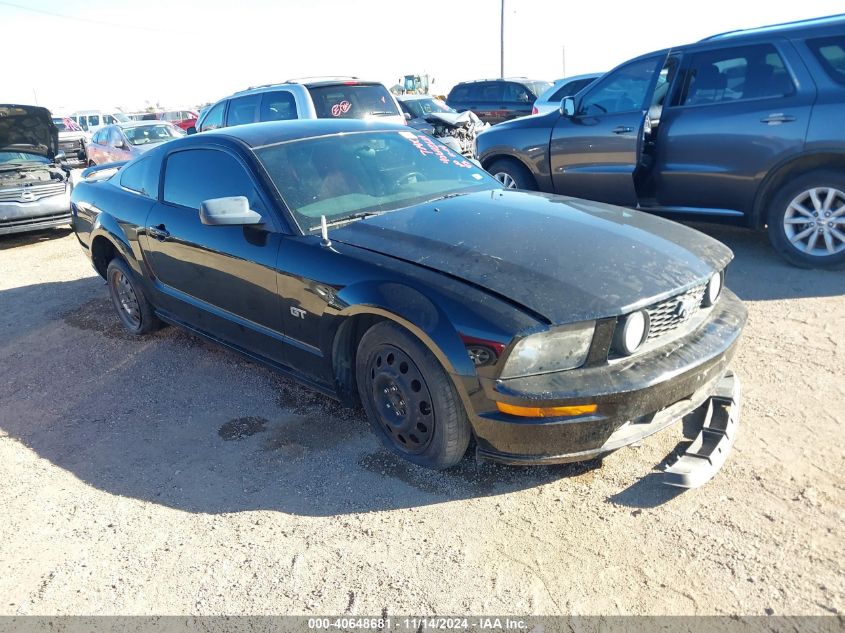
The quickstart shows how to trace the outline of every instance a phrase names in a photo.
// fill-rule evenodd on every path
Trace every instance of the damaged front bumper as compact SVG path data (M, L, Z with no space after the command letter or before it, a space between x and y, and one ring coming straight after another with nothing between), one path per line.
M514 417L492 411L472 416L478 458L516 465L565 463L597 458L639 441L696 412L703 421L701 435L667 475L667 484L689 487L702 484L718 470L731 447L739 415L739 380L728 370L746 317L745 308L736 296L725 290L706 321L692 332L670 344L624 361L603 366L498 382L489 399L525 406L573 406L596 402L596 412L584 415L547 419Z

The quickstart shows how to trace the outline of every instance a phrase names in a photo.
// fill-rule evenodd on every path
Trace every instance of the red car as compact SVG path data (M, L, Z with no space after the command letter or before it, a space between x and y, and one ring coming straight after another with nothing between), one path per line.
M187 110L177 110L175 111L168 111L149 113L143 116L143 120L164 120L169 122L186 131L190 128L194 128L198 117L198 112Z

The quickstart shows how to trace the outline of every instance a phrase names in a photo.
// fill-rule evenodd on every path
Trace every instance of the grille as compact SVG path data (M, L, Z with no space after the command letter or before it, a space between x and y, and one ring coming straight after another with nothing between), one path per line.
M28 186L26 187L18 187L0 190L0 202L30 202L65 193L65 182L58 182L56 183L48 183Z
M68 140L59 142L59 148L64 151L73 150L79 150L85 148L81 140L77 139L78 140Z
M680 294L646 308L650 318L650 327L647 342L656 339L677 328L694 317L700 310L705 291L706 284L702 284Z

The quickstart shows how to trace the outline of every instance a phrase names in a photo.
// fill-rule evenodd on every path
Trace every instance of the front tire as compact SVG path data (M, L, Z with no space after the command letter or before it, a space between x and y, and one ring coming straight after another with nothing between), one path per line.
M781 256L794 265L804 268L837 268L845 264L845 176L834 171L818 170L799 177L783 186L773 198L768 217L768 232L771 243Z
M153 309L126 263L122 259L114 258L110 262L107 268L106 277L111 299L125 330L132 335L138 336L146 334L157 329L161 326L161 322L155 315Z
M530 172L525 166L513 159L498 159L491 164L486 170L507 189L515 189L536 190L537 186Z
M456 465L465 455L472 431L464 408L451 379L431 352L417 339L398 325L385 321L375 325L366 332L359 343L356 361L356 372L358 391L372 428L388 448L402 457L420 466L440 470Z

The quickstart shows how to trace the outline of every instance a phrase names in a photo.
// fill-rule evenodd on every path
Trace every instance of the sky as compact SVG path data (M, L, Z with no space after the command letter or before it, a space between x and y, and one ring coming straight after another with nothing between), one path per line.
M168 108L191 107L219 99L239 89L305 76L348 75L379 80L390 86L403 75L428 73L434 80L431 92L444 95L457 81L500 76L500 0L173 0L0 0L0 39L6 60L0 80L0 102L43 105L58 114L86 108L136 110L155 104ZM553 80L563 76L608 70L638 54L695 41L718 32L844 12L843 0L804 0L799 3L769 3L728 0L621 2L614 1L505 0L504 75Z

